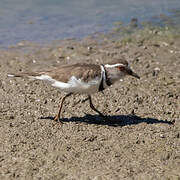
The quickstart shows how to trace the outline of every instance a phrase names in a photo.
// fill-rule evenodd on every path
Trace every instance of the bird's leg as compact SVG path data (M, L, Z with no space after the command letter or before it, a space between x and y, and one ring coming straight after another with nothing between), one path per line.
M90 108L94 110L96 112L101 116L104 117L104 115L99 111L95 108L92 102L91 96L89 94L88 96L89 101L90 105Z
M58 113L55 117L54 120L60 122L61 122L60 119L61 112L63 105L64 102L66 98L70 96L71 95L73 94L71 93L69 93L64 96L62 98L59 105L59 109Z

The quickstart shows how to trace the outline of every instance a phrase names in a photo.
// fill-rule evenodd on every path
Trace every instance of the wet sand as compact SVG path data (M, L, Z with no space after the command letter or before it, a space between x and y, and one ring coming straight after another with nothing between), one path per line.
M33 179L98 180L141 179L145 180L156 179L171 179L176 180L180 179L180 56L180 37L171 35L164 31L150 31L136 33L129 38L121 40L113 40L105 37L98 41L90 36L80 41L71 39L57 42L43 47L29 42L22 42L15 46L5 50L0 50L0 172L0 179ZM127 59L135 71L141 76L140 80L129 77L109 88L92 96L94 104L99 110L108 116L108 120L103 120L90 109L85 95L77 95L69 97L64 104L63 113L63 127L52 120L58 110L59 100L64 94L43 82L24 79L7 77L8 72L20 72L28 70L32 71L44 69L63 64L82 62L100 64L118 56L122 56Z

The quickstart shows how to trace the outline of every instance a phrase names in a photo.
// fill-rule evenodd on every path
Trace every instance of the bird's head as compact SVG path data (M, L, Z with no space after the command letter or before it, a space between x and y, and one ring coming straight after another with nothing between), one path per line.
M127 61L123 59L116 59L114 60L109 63L104 65L105 68L107 72L108 77L111 79L113 80L111 81L116 81L116 80L124 78L127 75L129 75L139 79L141 78L134 72L132 70L129 65Z

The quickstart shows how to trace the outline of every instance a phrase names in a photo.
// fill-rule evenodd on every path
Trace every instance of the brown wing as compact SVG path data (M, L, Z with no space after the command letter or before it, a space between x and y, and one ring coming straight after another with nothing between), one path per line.
M52 78L62 82L67 82L73 76L74 76L79 79L81 79L86 82L96 77L100 77L101 75L101 69L99 65L91 64L76 64L72 65L68 65L57 67L55 69L48 71L39 73L41 74L45 74L51 76Z

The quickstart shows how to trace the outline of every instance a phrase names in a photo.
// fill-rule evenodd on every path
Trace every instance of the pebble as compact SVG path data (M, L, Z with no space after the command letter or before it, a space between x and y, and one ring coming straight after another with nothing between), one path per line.
M161 139L162 138L165 138L165 135L164 134L160 134Z
M170 153L166 152L163 152L160 157L160 159L164 161L169 159L170 157Z
M36 63L36 61L37 60L33 59L33 63Z

